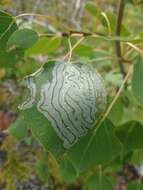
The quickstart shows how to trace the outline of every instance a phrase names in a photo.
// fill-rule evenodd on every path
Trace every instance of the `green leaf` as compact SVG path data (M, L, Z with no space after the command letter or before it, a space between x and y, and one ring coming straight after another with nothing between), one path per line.
M143 124L142 126L139 122L135 121L132 121L128 122L118 127L117 126L116 133L117 136L124 146L124 152L128 152L132 150L141 149L143 149L143 143L142 139L143 135Z
M25 126L26 128L31 130L32 134L37 141L41 144L42 144L45 149L52 152L56 157L66 150L64 149L61 141L57 136L55 132L46 118L39 112L38 112L36 107L33 107L22 112L20 117L14 124L12 130L11 128L11 132L14 136L18 137L18 129L20 132L21 126ZM15 128L17 129L16 133L13 128ZM22 134L25 135L25 134L26 133Z
M72 148L67 152L69 157L70 158L72 163L74 163L79 170L83 170L96 165L101 164L105 164L107 163L116 157L120 152L121 147L119 142L113 132L113 125L108 121L106 121L97 131L94 137L92 132L88 134L84 137ZM24 137L26 132L26 128L31 129L33 136L43 145L45 149L52 152L55 156L57 159L57 156L61 156L65 151L63 147L62 143L55 133L53 129L48 122L48 121L35 107L22 112L20 117L14 125L10 128L13 135L19 139ZM74 180L75 176L75 170L73 166L67 166L72 168L72 176L71 180ZM68 175L66 181L69 181L70 176L69 178ZM89 147L87 147L87 145L90 140ZM65 169L65 170L61 172L66 172L66 167Z
M6 45L9 38L14 32L14 31L18 29L17 25L13 17L7 13L1 10L0 11L0 67L10 67L14 65L16 63L18 63L19 59L22 59L23 57L23 52L21 51L15 51L7 52L6 49Z
M69 157L74 165L75 166L80 170L86 169L95 165L101 164L105 164L110 161L114 158L120 153L121 147L120 143L116 137L113 133L113 125L109 122L105 122L97 132L92 140L91 139L92 137L92 133L87 134L86 136L77 143L74 147L67 151ZM56 157L61 155L66 151L63 147L62 143L44 116L35 109L37 108L33 108L26 111L25 112L24 116L27 123L27 124L32 131L32 133L37 140L43 145L45 149L51 151ZM91 140L88 147L86 147L87 143ZM84 152L85 148L87 150ZM31 123L31 119L32 117L32 121Z
M143 104L143 58L139 57L137 61L134 65L134 70L132 80L132 89L133 93L136 98L140 103L142 106Z
M6 46L7 41L13 32L18 29L17 25L13 17L9 14L1 10L0 11L0 49L4 49Z
M20 50L14 50L10 52L6 52L5 50L0 50L0 67L6 67L4 68L10 67L14 67L15 64L19 62L18 61L23 59L24 52Z
M32 75L35 83L38 90L36 95L36 99L32 96L32 103L35 99L34 105L32 104L33 108L27 108L23 113L24 117L29 129L31 129L33 136L43 145L46 150L51 151L57 158L57 155L62 155L63 153L67 153L67 156L74 166L80 172L95 166L99 164L106 164L113 160L116 156L120 154L121 149L121 145L118 139L114 133L114 127L110 121L106 121L97 129L93 130L89 130L89 132L84 136L75 144L69 149L65 149L63 146L62 140L60 140L54 129L49 122L42 112L38 111L36 106L39 100L39 96L41 99L41 87L47 79L52 80L52 74L51 72L56 61L51 61L44 65L44 70L39 74L37 73Z
M90 2L86 4L85 9L86 10L93 16L96 16L98 12L96 5L93 3Z
M54 155L58 156L60 152L65 150L63 147L62 141L60 140L55 131L48 121L48 120L42 113L38 111L36 105L33 105L33 107L22 112L21 112L23 120L21 120L21 124L22 122L26 123L26 125L32 132L33 137L41 143L46 150L51 151ZM43 66L44 69L41 75L39 75L35 78L35 82L37 86L37 89L39 89L37 92L37 100L40 95L41 91L41 86L48 78L48 76L50 81L52 76L51 74L51 70L53 67L55 63L55 61L50 61ZM19 122L19 127L21 127L20 123ZM32 117L32 121L31 119Z
M106 164L112 160L118 155L120 154L121 149L121 145L117 137L115 136L114 131L114 127L112 123L110 121L106 120L97 130L95 129L94 131L88 132L88 134L82 138L81 139L75 146L70 149L68 153L71 160L76 167L79 171L84 171L82 170L88 169L100 164Z
M26 49L32 47L35 42L36 44L36 42L38 39L38 35L35 31L28 29L20 29L22 30L18 30L13 33L10 37L7 43L7 48L10 49L17 48L22 49Z
M67 159L63 159L60 163L60 167L59 169L61 178L62 176L63 181L67 183L71 183L75 182L75 181L77 177L77 173L75 168L71 162L72 161L70 161Z
M104 175L99 173L100 174L96 174L89 177L86 182L86 186L87 190L97 190L95 189L100 190L113 190L113 185L111 181L108 177Z
M24 138L27 134L28 126L26 122L25 121L24 117L22 115L19 117L18 118L14 124L13 123L9 129L10 133L17 139L20 140Z
M54 38L50 39L49 37L49 39L45 37L41 38L40 38L35 45L31 48L27 50L27 55L34 55L39 54L48 55L50 53L54 53L54 52L58 47L59 49L59 47L61 43L61 38Z
M87 45L81 44L79 45L74 49L74 53L78 55L78 56L85 57L90 57L92 55L93 51L92 47Z
M117 18L116 14L109 12L105 13L103 13L107 16L110 26L111 32L114 33L115 31L116 24L117 20ZM130 31L122 24L121 31L121 36L129 36L130 35ZM109 27L105 18L101 15L99 18L101 22L102 25L107 28Z
M25 76L30 74L38 70L39 68L39 62L35 61L37 60L32 59L28 59L28 60L25 61L27 62L23 62L25 63L21 65L21 68L20 66L16 72L17 76L20 76L21 78L25 77Z

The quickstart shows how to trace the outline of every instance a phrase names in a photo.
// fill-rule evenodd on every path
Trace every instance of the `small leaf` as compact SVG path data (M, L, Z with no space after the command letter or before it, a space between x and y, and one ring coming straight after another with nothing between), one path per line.
M18 30L13 33L10 37L7 43L7 48L10 50L14 48L15 50L15 48L26 49L32 47L35 42L36 44L37 39L38 41L38 36L36 32L32 30L28 29L20 29L22 30Z
M0 67L4 67L4 68L13 66L16 63L21 59L23 58L23 52L21 51L15 51L7 52L6 49L6 45L9 38L18 28L16 23L13 17L7 13L1 10L0 11Z
M45 38L40 38L35 45L31 48L27 50L27 55L32 55L41 54L48 55L50 53L54 53L54 52L58 47L59 49L59 47L61 43L61 38L54 38L50 39L43 37Z
M7 41L8 39L14 31L18 29L17 25L13 17L9 14L1 10L0 11L0 49L4 49L6 46Z
M109 12L105 13L103 13L107 16L109 23L106 21L105 16L104 18L101 13L101 16L99 18L101 22L102 25L107 28L109 27L108 24L110 25L111 32L114 33L116 25L117 20L117 16L113 13ZM130 31L122 24L121 31L121 36L129 36L130 35Z
M75 54L79 55L77 56L86 57L90 57L92 55L92 51L93 51L92 47L87 45L81 44L77 46L74 50Z
M24 52L20 50L13 50L10 52L6 52L5 50L1 50L0 53L0 67L8 68L9 67L14 67L14 66L18 61L23 59L23 56Z
M97 14L97 8L95 4L93 3L87 3L85 7L85 8L92 16L96 16Z
M18 118L14 124L13 123L9 129L10 133L17 139L20 140L24 138L27 134L28 127L26 122L25 121L23 116L22 115L19 117Z
M141 149L143 149L143 143L142 139L143 135L143 124L142 126L139 122L135 121L132 121L128 122L118 127L117 126L116 133L117 136L124 146L124 152L128 152L132 150Z
M140 103L143 107L143 58L139 57L137 61L134 66L134 70L132 80L132 89L133 93L136 98Z

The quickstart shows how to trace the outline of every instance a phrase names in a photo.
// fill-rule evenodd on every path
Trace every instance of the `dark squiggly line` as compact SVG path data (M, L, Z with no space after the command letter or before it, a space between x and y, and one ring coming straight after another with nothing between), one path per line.
M67 114L66 110L62 107L62 106L59 99L60 95L60 92L63 86L64 79L63 82L61 80L60 82L62 83L60 89L58 92L58 101L57 101L61 108L63 108L64 112L65 110L66 116ZM62 121L67 128L69 132L70 131L74 137L74 142L76 139L76 137L72 130L72 129L69 128L64 121L64 120L60 111L59 112L62 119ZM57 85L58 85L58 79L57 81L58 72L57 74L58 68L56 68L56 83L55 90ZM63 74L65 67L65 66L64 64L63 71L62 69L61 74ZM62 77L61 77L62 79L64 78Z
M68 119L73 127L76 128L74 129L78 131L79 134L79 131L74 124L70 118L68 113L64 107L62 105L59 98L60 98L62 89L63 88L64 80L64 78L62 81L62 84L59 90L58 102L59 104L66 114L68 118ZM63 76L63 72L61 73ZM65 76L61 77L63 78ZM65 70L65 67L64 68Z
M88 89L91 91L90 87L87 76L85 74L85 78L88 80L86 80ZM82 76L81 70L78 68L79 74L80 72L80 76L82 79L81 75ZM81 81L84 87L84 85L85 85L82 81L81 79ZM88 99L89 101L91 100L89 99ZM83 80L85 80L84 78ZM84 73L85 73L85 72L84 71Z
M65 137L66 141L67 139L70 144L71 142L69 140L64 134L61 130L56 120L55 119L53 120L56 121L56 125L63 137ZM48 91L51 87L52 82L48 84L50 85L49 86L47 90ZM45 98L46 100L46 95L44 91ZM44 106L44 101L45 101L43 98L43 104ZM54 118L54 117L53 115L52 118ZM46 109L45 111L47 112ZM51 102L50 101L50 103L51 103ZM51 105L52 107L52 104ZM51 115L51 114L50 113L50 115Z
M90 106L84 102L83 97L78 94L75 95L80 98L81 100L82 98L82 103L91 110L91 106ZM90 116L93 121L92 116L90 112Z
M78 86L79 90L80 89L80 85L75 81L70 78L75 76L75 72L74 74L67 77L68 80L72 82L77 86Z
M68 93L67 96L76 104L77 104L81 111L82 117L82 118L86 123L90 125L92 123L86 120L85 119L84 114L83 116L83 111L84 111L76 100L74 100Z
M72 133L70 134L72 134L74 138L73 142L70 143L73 143L75 139L75 138L74 134L70 131L66 124L65 124L60 111L55 107L53 99L55 90L58 83L57 79L57 75L56 77L56 81L54 86L52 90L51 89L52 93L51 103L54 108L59 114L62 119L61 120L61 121L67 130L68 131ZM57 73L57 68L59 67L56 67L56 71ZM59 65L58 64L58 66L59 66Z
M89 80L87 76L86 75L88 86L89 92L92 91L91 89ZM94 107L90 107L90 115L92 120L94 120L94 118L92 116L92 108ZM90 77L90 74L89 75ZM90 101L91 103L91 100Z
M84 111L78 102L75 100L68 94L68 97L69 95L71 99L79 106L82 111L81 110L82 116L86 122L88 122L88 124L91 124L91 122L90 122L85 119L84 114L83 116Z
M91 120L95 120L94 119L92 116L92 107L90 107L88 106L90 110L90 116ZM87 86L90 91L91 91L90 85L88 79L87 80ZM77 67L76 69L79 71L80 75L79 77L81 77L82 74L79 68ZM85 85L83 82L81 83L84 85ZM85 104L84 102L83 104ZM86 76L86 78L87 78L87 77ZM91 100L90 99L90 101L91 101ZM80 105L79 104L79 106L80 106ZM82 114L83 116L83 113Z
M47 113L51 119L55 122L56 126L60 133L62 137L63 135L63 139L64 137L70 144L71 142L69 140L63 133L58 125L57 121L55 119L48 111L49 110L47 110L42 107L44 104L45 98L46 100L46 95L44 91L43 94L43 102L42 102L40 106L39 104L39 108L43 111Z
M30 95L26 101L24 102L22 106L24 106L29 103L32 99L32 96L34 99L33 93L34 95L34 90L31 86L31 82L30 79L32 78L27 78L28 85L27 83L28 88L30 91ZM34 83L33 82L33 84L34 84Z
M71 108L73 112L76 112L76 110L73 106L72 108L72 105L69 104L66 98L67 98L68 95L66 94L69 92L66 92L65 101L70 108ZM79 126L84 130L85 130L83 126ZM80 131L80 133L81 133L81 132Z
M94 98L95 96L96 98L95 90L96 90L94 84L94 82L90 74L89 77L91 80L91 81L93 88ZM94 99L96 105L96 99L95 97L95 101Z

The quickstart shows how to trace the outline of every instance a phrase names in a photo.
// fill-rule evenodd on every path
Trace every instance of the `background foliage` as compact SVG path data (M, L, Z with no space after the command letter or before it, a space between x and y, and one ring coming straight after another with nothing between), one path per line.
M92 1L82 0L62 1L56 0L44 1L23 0L19 1L15 0L1 0L0 3L0 130L0 189L12 190L29 189L40 189L44 190L49 189L64 189L105 190L143 190L143 184L142 183L143 143L142 139L143 135L143 60L142 56L143 48L143 24L142 19L143 4L142 0L126 0L118 2L111 0L90 0ZM84 62L92 63L104 78L108 96L108 103L107 108L95 127L75 145L70 150L65 150L57 136L49 125L46 118L41 114L34 107L25 111L20 112L17 108L19 104L25 96L26 92L21 83L23 77L34 72L41 67L44 63L51 64L50 59L60 59L69 60L74 61L76 60Z

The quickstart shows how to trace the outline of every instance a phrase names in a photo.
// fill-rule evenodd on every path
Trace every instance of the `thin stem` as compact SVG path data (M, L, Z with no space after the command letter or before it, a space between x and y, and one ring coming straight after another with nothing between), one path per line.
M110 22L107 16L103 11L101 14L101 17L102 15L105 20L107 24L108 32L109 35L111 35L111 27Z
M68 54L72 54L72 52L84 39L84 37L83 37L79 39L71 48L69 52L65 55L63 59L65 59L70 55Z
M114 105L119 97L127 81L130 75L132 70L132 66L131 65L121 85L117 93L116 94L116 95L108 108L103 117L102 120L101 119L98 125L100 126L107 117L112 109Z
M120 0L118 13L117 20L115 35L120 37L121 32L122 22L124 13L125 3L124 5L124 0ZM126 74L124 66L122 63L122 57L121 46L120 41L115 41L115 47L117 59L117 62L120 68L120 70L124 78L126 75Z
M143 53L142 49L139 48L135 45L129 42L125 43L129 46L134 50L141 54L142 57L143 55Z
M141 38L139 38L137 34L137 36L127 37L120 37L120 32L123 15L124 9L124 4L121 3L119 9L118 17L117 21L116 32L117 35L108 35L98 32L89 32L79 31L71 30L67 32L48 33L39 34L39 37L93 37L109 41L116 41L117 43L121 41L124 42L131 42L138 39L139 40L143 39ZM13 17L16 19L27 16L31 16L47 18L48 20L49 16L47 15L31 13L23 13ZM121 0L122 3L125 0ZM108 19L106 15L106 20L107 22L107 18ZM2 16L0 16L0 17L4 17ZM108 24L109 26L109 23Z
M72 47L70 38L68 38L69 50L69 51L68 64L70 62L72 55Z

